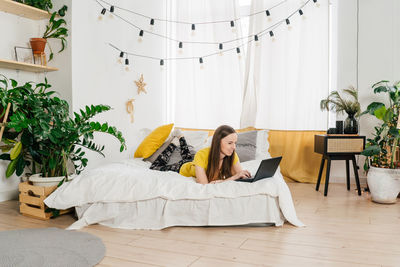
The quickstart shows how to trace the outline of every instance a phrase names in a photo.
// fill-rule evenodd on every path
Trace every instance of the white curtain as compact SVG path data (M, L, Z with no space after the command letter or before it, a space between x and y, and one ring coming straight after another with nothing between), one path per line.
M199 57L210 54L219 52L219 44L189 44L184 41L194 41L221 42L241 37L240 21L236 21L233 31L229 22L218 24L195 24L195 31L191 31L191 24L185 25L170 23L166 33L173 39L183 40L183 47L180 52L179 43L172 41L168 41L168 58L179 58L194 57L194 59L169 61L166 69L168 73L167 77L168 91L168 120L174 122L177 126L195 128L215 128L222 124L228 124L237 129L240 125L240 117L242 101L243 83L244 72L243 68L245 57L237 55L236 48L242 41L237 41L223 45L223 50L233 49L222 54L207 57L203 57L203 64L199 64ZM236 0L204 0L200 1L186 0L170 0L167 17L172 20L195 22L214 21L238 18Z
M318 0L321 6L317 8L313 1L283 0L252 0L250 13L261 11L278 5L270 11L272 20L268 20L264 12L258 15L250 17L249 34L257 34L282 20L282 24L273 29L275 39L272 43L268 30L260 35L256 46L253 41L245 49L241 46L241 55L247 50L246 58L239 59L235 50L227 52L222 56L215 56L204 58L204 69L200 69L199 59L171 61L168 65L169 118L179 126L198 128L214 128L222 124L229 124L236 128L241 127L254 126L260 128L290 130L312 130L325 129L327 124L327 114L319 110L319 101L327 95L329 79L328 4L326 0ZM209 0L196 1L190 0L170 0L169 19L192 21L224 20L233 17L238 17L238 2L230 0L213 1ZM236 23L236 31L232 32L229 24L196 25L195 37L191 35L190 25L170 25L168 34L173 37L191 40L218 42L242 37L239 19ZM178 44L169 41L169 57L195 57L219 51L217 45L197 45L184 43L183 54L178 53ZM302 8L304 19L296 12L290 19L291 30L286 26L285 19L304 4L308 3ZM234 48L246 42L245 39L231 44L224 44L224 49Z

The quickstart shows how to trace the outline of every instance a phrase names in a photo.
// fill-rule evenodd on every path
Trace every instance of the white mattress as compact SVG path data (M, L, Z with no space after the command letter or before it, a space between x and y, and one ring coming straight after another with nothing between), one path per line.
M296 226L304 225L297 217L289 189L278 169L274 177L258 181L254 183L240 183L233 181L204 185L196 183L193 178L185 177L173 172L162 172L149 169L149 164L140 160L127 160L127 161L109 164L86 172L77 177L73 181L63 184L44 201L49 208L63 209L75 207L79 218L69 229L78 229L90 224L99 223L113 227L135 229L160 229L175 225L193 226L198 225L229 225L253 223L275 223L278 227L286 220ZM243 168L255 173L261 160L255 160L242 163Z

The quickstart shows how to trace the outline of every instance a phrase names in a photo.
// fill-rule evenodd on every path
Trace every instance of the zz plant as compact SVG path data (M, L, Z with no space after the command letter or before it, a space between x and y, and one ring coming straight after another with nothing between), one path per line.
M110 106L102 105L95 105L87 106L78 113L74 111L74 116L70 117L68 103L56 96L56 92L47 90L52 86L46 82L35 84L31 82L20 85L14 80L4 77L0 82L0 88L1 106L5 107L8 102L12 103L12 114L7 122L3 140L4 144L0 146L2 152L0 159L10 161L6 171L6 177L10 177L15 172L20 176L26 167L30 168L31 173L41 173L43 177L67 176L74 171L68 169L68 162L72 162L78 175L87 165L88 160L85 156L85 148L103 155L104 147L93 142L95 132L101 132L115 137L120 143L120 152L126 149L125 141L121 133L114 126L109 126L107 122L103 123L91 121L96 115L110 110Z
M65 48L67 43L66 38L68 35L68 29L63 25L66 25L66 21L62 18L56 19L57 15L61 17L64 17L67 10L68 9L66 5L65 5L60 9L59 8L58 12L53 12L49 20L49 22L46 26L46 30L44 33L42 38L46 39L59 39L61 42L61 48L58 52L58 53L62 52ZM53 59L54 53L49 43L50 54L49 59L49 61Z
M383 80L372 86L375 94L382 93L386 93L388 98L388 106L380 102L372 102L361 115L369 114L380 120L380 124L378 126L374 127L375 131L373 138L367 139L366 149L361 154L368 157L364 165L364 170L368 170L370 166L382 168L389 168L393 169L398 167L395 160L395 156L398 149L400 138L399 112L400 106L400 81L392 85L388 85L389 81Z

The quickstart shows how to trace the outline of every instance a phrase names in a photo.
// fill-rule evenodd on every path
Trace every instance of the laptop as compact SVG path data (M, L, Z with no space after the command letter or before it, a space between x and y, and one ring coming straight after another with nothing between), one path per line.
M235 181L242 182L255 182L259 180L271 177L273 177L282 159L281 155L280 157L278 157L262 160L255 175L249 178L243 178L235 180Z

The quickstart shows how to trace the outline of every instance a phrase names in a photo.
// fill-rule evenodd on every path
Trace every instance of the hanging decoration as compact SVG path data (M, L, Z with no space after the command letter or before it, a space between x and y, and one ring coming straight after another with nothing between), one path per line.
M134 123L134 103L132 103L136 100L133 98L131 99L129 99L126 103L126 110L129 115L130 115L130 119L131 123Z
M94 0L97 4L101 6L101 16L106 14L107 10L105 6L109 6L109 12L129 25L138 31L138 42L142 41L146 34L153 35L171 41L176 42L179 53L181 54L184 44L197 44L215 46L218 51L207 54L194 57L186 57L164 58L149 56L126 51L119 48L113 44L109 43L110 46L118 51L120 58L120 62L125 57L126 70L129 70L129 56L136 57L146 58L158 61L161 67L164 65L165 61L186 60L198 60L201 68L205 58L217 55L221 55L226 52L236 50L236 52L240 57L241 49L242 47L254 41L257 46L264 36L269 36L270 41L275 41L276 35L275 29L282 25L286 25L287 29L292 30L291 19L294 15L298 15L305 19L305 8L310 2L314 3L316 7L319 7L318 0L306 0L299 8L295 10L288 16L279 20L272 25L256 33L234 39L221 41L202 41L180 40L164 35L156 33L151 31L147 31L118 14L116 14L116 10L124 11L148 19L152 28L158 22L181 24L187 24L193 35L196 30L196 25L215 24L220 24L225 23L229 28L233 29L236 27L235 22L245 18L264 13L269 22L271 19L271 14L273 14L273 9L288 1L284 0L269 8L238 18L224 20L199 22L170 20L152 17L121 7L109 3L103 0ZM240 42L242 43L233 47L224 49L224 45L234 43Z
M135 81L135 83L137 87L137 93L138 95L142 92L147 94L147 91L145 89L146 83L144 83L143 73L142 75L141 73L141 76L139 80L137 81Z

